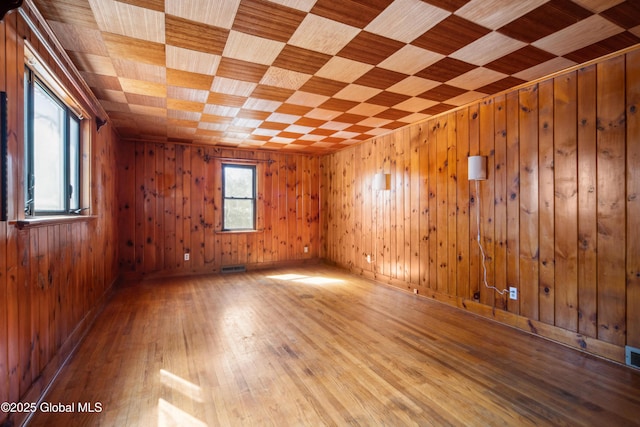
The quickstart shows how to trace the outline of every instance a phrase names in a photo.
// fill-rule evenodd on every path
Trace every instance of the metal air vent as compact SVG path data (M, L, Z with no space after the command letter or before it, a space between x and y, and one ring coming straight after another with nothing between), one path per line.
M221 273L231 273L242 272L246 272L246 267L243 265L238 265L236 266L225 266L221 268Z
M626 346L626 365L631 366L636 368L640 368L640 349L631 347L632 346Z

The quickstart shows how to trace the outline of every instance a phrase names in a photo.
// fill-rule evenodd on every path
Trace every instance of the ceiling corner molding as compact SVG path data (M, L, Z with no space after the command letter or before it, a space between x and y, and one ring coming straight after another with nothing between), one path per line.
M11 10L19 8L22 4L24 0L4 0L0 6L0 20L2 20L7 12L11 11Z

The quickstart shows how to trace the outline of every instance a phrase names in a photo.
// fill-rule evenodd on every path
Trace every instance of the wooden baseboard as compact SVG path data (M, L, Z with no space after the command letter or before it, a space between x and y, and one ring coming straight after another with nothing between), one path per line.
M500 309L482 304L474 300L431 291L419 295L466 311L497 322L558 343L589 354L607 359L611 361L625 365L625 348L570 331ZM348 270L353 274L366 278L380 284L391 286L407 292L411 292L412 285L406 282L373 272L333 263L339 267Z
M217 264L200 268L190 269L168 270L148 273L130 272L121 272L123 281L127 282L161 278L188 276L193 276L207 274L215 274L219 273L223 265ZM278 268L283 268L319 264L322 260L319 258L307 258L305 259L279 261L271 262L267 262L248 264L244 264L247 271L251 271Z
M74 353L89 331L99 315L111 298L118 282L119 278L116 278L109 286L92 310L90 310L78 324L62 345L59 350L46 366L40 375L33 383L21 399L21 403L37 403L38 405L45 400L47 392L60 372ZM11 413L2 425L5 426L21 426L27 423L31 417L32 413Z

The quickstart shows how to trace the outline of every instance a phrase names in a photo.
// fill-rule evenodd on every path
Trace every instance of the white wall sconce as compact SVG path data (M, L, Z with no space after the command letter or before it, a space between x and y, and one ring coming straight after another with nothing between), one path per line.
M374 176L373 181L373 185L372 185L374 190L390 190L391 175L386 173L376 173Z
M468 180L487 180L487 158L484 156L469 156L468 159Z

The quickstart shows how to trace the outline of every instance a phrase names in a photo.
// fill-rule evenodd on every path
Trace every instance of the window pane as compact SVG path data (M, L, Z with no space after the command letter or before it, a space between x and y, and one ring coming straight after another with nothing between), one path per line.
M254 193L253 187L254 185L254 168L241 167L225 166L224 170L225 172L225 198L254 198Z
M70 138L69 153L69 177L72 190L70 202L70 210L76 210L80 208L79 164L80 130L79 121L72 117L70 121L69 138Z
M65 109L56 102L36 84L34 88L34 133L33 137L34 153L35 201L35 211L61 211L65 210L65 204L63 188L65 183L64 174L64 146L65 128L64 123Z
M254 205L253 200L233 199L226 199L224 203L224 217L225 215L224 223L225 229L254 229Z

